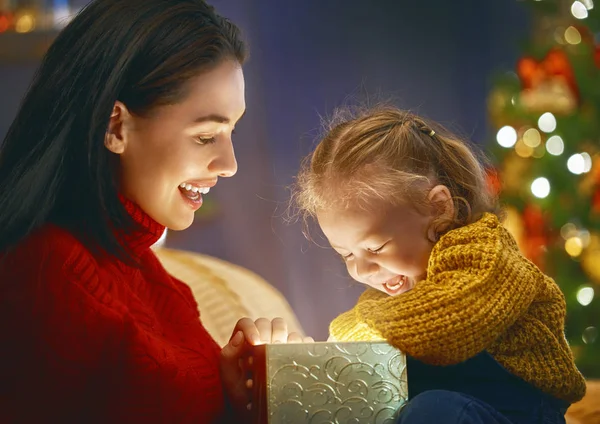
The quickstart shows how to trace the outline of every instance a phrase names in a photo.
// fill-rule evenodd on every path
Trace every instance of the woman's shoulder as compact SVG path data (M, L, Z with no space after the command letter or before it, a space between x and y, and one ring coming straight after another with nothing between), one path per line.
M39 266L46 266L51 265L56 268L57 265L68 266L72 262L78 262L85 261L94 262L94 255L69 231L52 223L48 223L33 232L24 239L7 253L5 254L8 261L26 264L28 268L35 268Z
M21 292L31 291L40 294L40 289L47 294L53 292L80 292L85 297L84 293L89 291L90 287L97 286L99 282L98 263L93 254L70 231L53 224L47 224L32 233L11 249L0 256L0 277L4 289L11 287Z

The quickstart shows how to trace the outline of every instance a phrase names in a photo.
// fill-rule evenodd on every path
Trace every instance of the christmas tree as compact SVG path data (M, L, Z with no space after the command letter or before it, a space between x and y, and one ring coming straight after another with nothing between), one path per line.
M532 37L523 43L522 53L513 70L496 77L488 101L489 112L495 138L489 148L496 167L489 173L490 183L498 190L506 212L506 226L512 232L524 254L557 282L565 295L567 304L566 336L573 350L578 367L587 378L600 378L600 237L600 13L591 0L522 0L523 4L531 8L533 19Z

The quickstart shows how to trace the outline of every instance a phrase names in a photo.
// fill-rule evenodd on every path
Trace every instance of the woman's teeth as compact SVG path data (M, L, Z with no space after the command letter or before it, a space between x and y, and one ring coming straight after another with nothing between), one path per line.
M193 186L190 184L183 183L178 186L182 189L195 193L207 194L210 190L210 188L208 187L197 187Z

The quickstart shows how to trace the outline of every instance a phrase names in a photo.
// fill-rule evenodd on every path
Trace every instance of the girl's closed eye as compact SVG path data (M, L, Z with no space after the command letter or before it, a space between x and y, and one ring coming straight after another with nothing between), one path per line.
M386 245L388 243L384 243L384 244L376 248L370 249L372 248L368 248L367 250L368 252L376 255L380 253Z

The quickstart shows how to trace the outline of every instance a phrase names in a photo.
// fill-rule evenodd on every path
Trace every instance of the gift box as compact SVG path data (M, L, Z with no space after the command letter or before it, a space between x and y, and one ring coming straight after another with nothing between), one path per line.
M363 423L394 424L400 410L407 401L408 395L405 355L395 348L384 342L324 342L326 343L268 344L255 346L253 354L255 367L252 408L254 412L254 422L258 424L291 423L330 424Z

